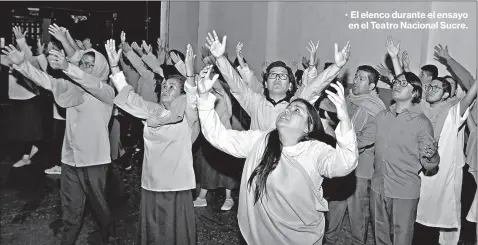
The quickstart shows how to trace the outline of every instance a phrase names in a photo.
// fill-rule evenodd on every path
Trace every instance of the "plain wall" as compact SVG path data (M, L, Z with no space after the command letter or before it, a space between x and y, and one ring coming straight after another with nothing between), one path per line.
M450 53L474 73L476 65L476 3L443 3L421 2L406 3L402 2L381 3L335 2L171 2L170 45L174 47L176 42L184 47L186 40L196 40L195 52L200 56L199 47L204 44L207 33L215 29L221 39L223 35L227 35L227 51L232 61L235 57L235 47L238 42L244 42L243 53L252 70L259 70L265 60L301 61L302 56L308 57L307 44L309 40L320 41L318 54L320 67L326 62L334 60L334 43L337 43L340 50L349 40L352 46L350 59L345 68L351 74L348 78L350 82L357 66L365 64L374 66L384 62L386 54L385 42L388 36L392 36L394 40L399 40L401 44L401 51L407 50L410 56L412 72L417 72L420 66L428 62L433 63L433 46L438 43L449 44ZM433 10L447 12L466 12L470 17L463 22L470 27L466 30L379 30L349 30L349 23L361 23L367 20L350 19L350 11L373 12L414 12L418 11L427 13ZM193 14L185 18L184 13L198 11L198 22L193 18ZM426 22L425 20L402 20L414 22ZM401 20L376 20L379 21L399 22ZM181 7L187 10L174 10ZM184 29L191 30L184 34ZM187 19L192 23L184 23ZM197 25L197 31L192 29ZM197 64L199 69L202 63Z

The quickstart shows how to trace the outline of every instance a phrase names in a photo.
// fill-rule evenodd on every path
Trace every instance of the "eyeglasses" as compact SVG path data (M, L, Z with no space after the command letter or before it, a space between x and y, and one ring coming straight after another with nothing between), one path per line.
M78 66L85 68L89 68L94 66L94 64L86 63L84 63L84 62L80 60L78 64L80 65Z
M443 88L441 87L428 85L427 87L426 85L426 91L430 92L429 91L437 92L438 90L442 90Z
M402 81L397 79L393 79L395 80L392 80L392 85L394 86L398 84L399 85L402 87L407 87L409 83L406 81Z
M280 73L270 73L268 77L270 79L275 79L279 78L281 80L286 80L288 78L288 74Z

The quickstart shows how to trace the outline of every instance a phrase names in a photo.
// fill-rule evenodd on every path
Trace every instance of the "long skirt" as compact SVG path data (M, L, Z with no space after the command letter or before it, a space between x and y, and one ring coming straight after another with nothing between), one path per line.
M140 221L139 236L137 244L142 245L196 245L196 225L193 201L191 190L167 192L158 192L142 189L141 194Z
M28 142L39 141L44 139L43 114L44 116L44 101L38 95L32 98L27 100L11 100L12 106L8 110L7 135L8 139L13 141Z
M201 146L195 155L195 164L197 180L199 182L201 189L213 190L218 188L235 189L239 187L241 171L244 164L242 159L239 159L229 155L215 148L200 135L197 141Z

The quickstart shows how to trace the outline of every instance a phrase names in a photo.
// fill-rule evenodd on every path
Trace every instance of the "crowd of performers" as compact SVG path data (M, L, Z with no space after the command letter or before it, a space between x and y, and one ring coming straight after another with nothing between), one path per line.
M476 137L477 119L475 78L440 45L435 47L435 58L449 69L451 76L439 76L436 65L423 65L418 76L409 69L409 54L390 38L385 43L394 67L362 65L356 68L353 83L348 84L336 78L351 56L350 42L340 49L336 43L333 61L319 69L316 53L320 45L310 42L307 48L311 55L301 63L277 61L265 63L262 71L251 71L242 54L244 44L238 43L234 63L226 53L226 35L220 40L215 31L207 35L201 59L197 59L190 44L184 53L170 49L159 39L156 56L148 43L128 43L125 32L121 33L119 46L112 40L107 40L104 49L91 43L91 39L75 40L66 28L53 24L48 28L53 40L45 44L38 39L36 53L20 28L13 27L16 43L3 48L1 59L2 69L9 69L9 96L15 113L9 116L9 133L12 139L23 142L22 157L12 166L19 167L31 164L42 136L40 90L49 91L54 99L54 147L58 153L58 165L46 170L46 174L61 174L61 203L63 224L62 245L75 244L81 229L86 202L91 204L105 244L116 243L116 227L105 194L107 174L111 162L122 154L118 115L127 114L140 119L144 148L142 168L138 244L196 244L196 222L194 209L207 206L207 191L221 187L225 189L226 197L221 209L228 212L235 204L230 191L239 188L238 222L243 242L249 244L335 244L347 211L354 244L365 244L370 220L372 224L375 244L412 245L415 223L439 228L439 244L458 244L461 225L461 198L463 167L467 164L476 181ZM324 180L352 178L353 191L341 199L326 198L322 187ZM471 223L477 220L476 194L467 218ZM202 60L204 68L197 73L195 60ZM195 199L192 192L198 182L201 188ZM195 141L201 149L192 152ZM247 114L251 122L245 122L243 114ZM239 180L232 177L234 173L241 175Z

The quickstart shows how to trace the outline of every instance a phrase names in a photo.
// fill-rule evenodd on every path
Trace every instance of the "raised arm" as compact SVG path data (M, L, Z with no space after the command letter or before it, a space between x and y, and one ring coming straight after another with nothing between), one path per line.
M317 168L320 174L330 178L344 176L348 174L354 170L358 163L358 158L359 154L358 151L356 134L348 114L347 108L344 95L344 88L339 82L337 85L331 84L338 92L334 94L327 90L326 91L328 98L333 102L337 109L337 116L340 121L335 131L335 136L337 143L335 149L322 143L315 150L315 156L317 160Z
M25 59L28 60L33 56L31 49L26 42L25 36L26 36L27 31L23 32L22 31L21 27L20 27L17 26L13 28L13 30L19 49L25 53Z
M348 60L350 56L350 52L351 46L349 42L347 42L343 49L339 51L336 43L334 57L335 63L331 65L316 77L310 80L310 77L308 84L303 85L296 93L296 96L303 98L307 100L311 103L315 103L324 89L329 85L338 74L341 68L345 65Z
M33 66L27 61L25 61L24 53L17 50L11 44L10 47L5 47L7 48L3 52L13 64L13 68L20 72L23 75L38 85L48 90L52 91L56 102L65 108L70 107L78 105L84 102L83 96L81 94L79 88L75 85L63 79L57 79L53 78L44 72L38 69ZM57 68L56 63L52 63L52 67L55 69Z
M198 110L202 132L207 141L213 145L216 148L226 153L239 158L247 158L255 143L265 132L251 130L247 131L238 131L230 129L226 129L221 122L219 117L214 109L215 96L208 92L208 97L201 96L198 100Z
M49 26L49 34L53 36L59 41L60 41L65 51L68 58L70 58L74 56L76 52L76 50L71 46L69 41L68 41L66 33L66 29L62 28L55 24Z
M460 102L460 116L463 116L468 108L476 98L477 94L477 89L476 80L472 85L467 92L465 96Z
M394 71L396 76L397 76L403 72L400 62L398 57L400 49L400 42L399 42L395 45L391 37L388 37L386 44L386 49L392 60Z
M435 59L448 66L448 69L452 71L450 72L452 73L458 77L458 82L460 82L468 91L475 81L475 80L469 71L458 62L449 55L448 48L447 46L444 47L440 44L434 47L434 55Z
M114 89L109 85L95 77L85 72L78 67L72 64L67 62L63 52L61 53L55 50L51 50L50 53L54 59L56 59L60 64L63 71L68 77L79 85L79 86L99 100L105 103L109 104L113 104L113 100L115 96Z
M216 58L216 64L220 71L222 75L228 84L233 95L243 108L249 115L253 115L259 102L263 98L260 94L253 92L241 78L224 55L225 51L227 37L225 35L221 44L218 39L217 35L215 31L213 31L214 37L209 33L208 34L206 47L208 47L213 56Z

